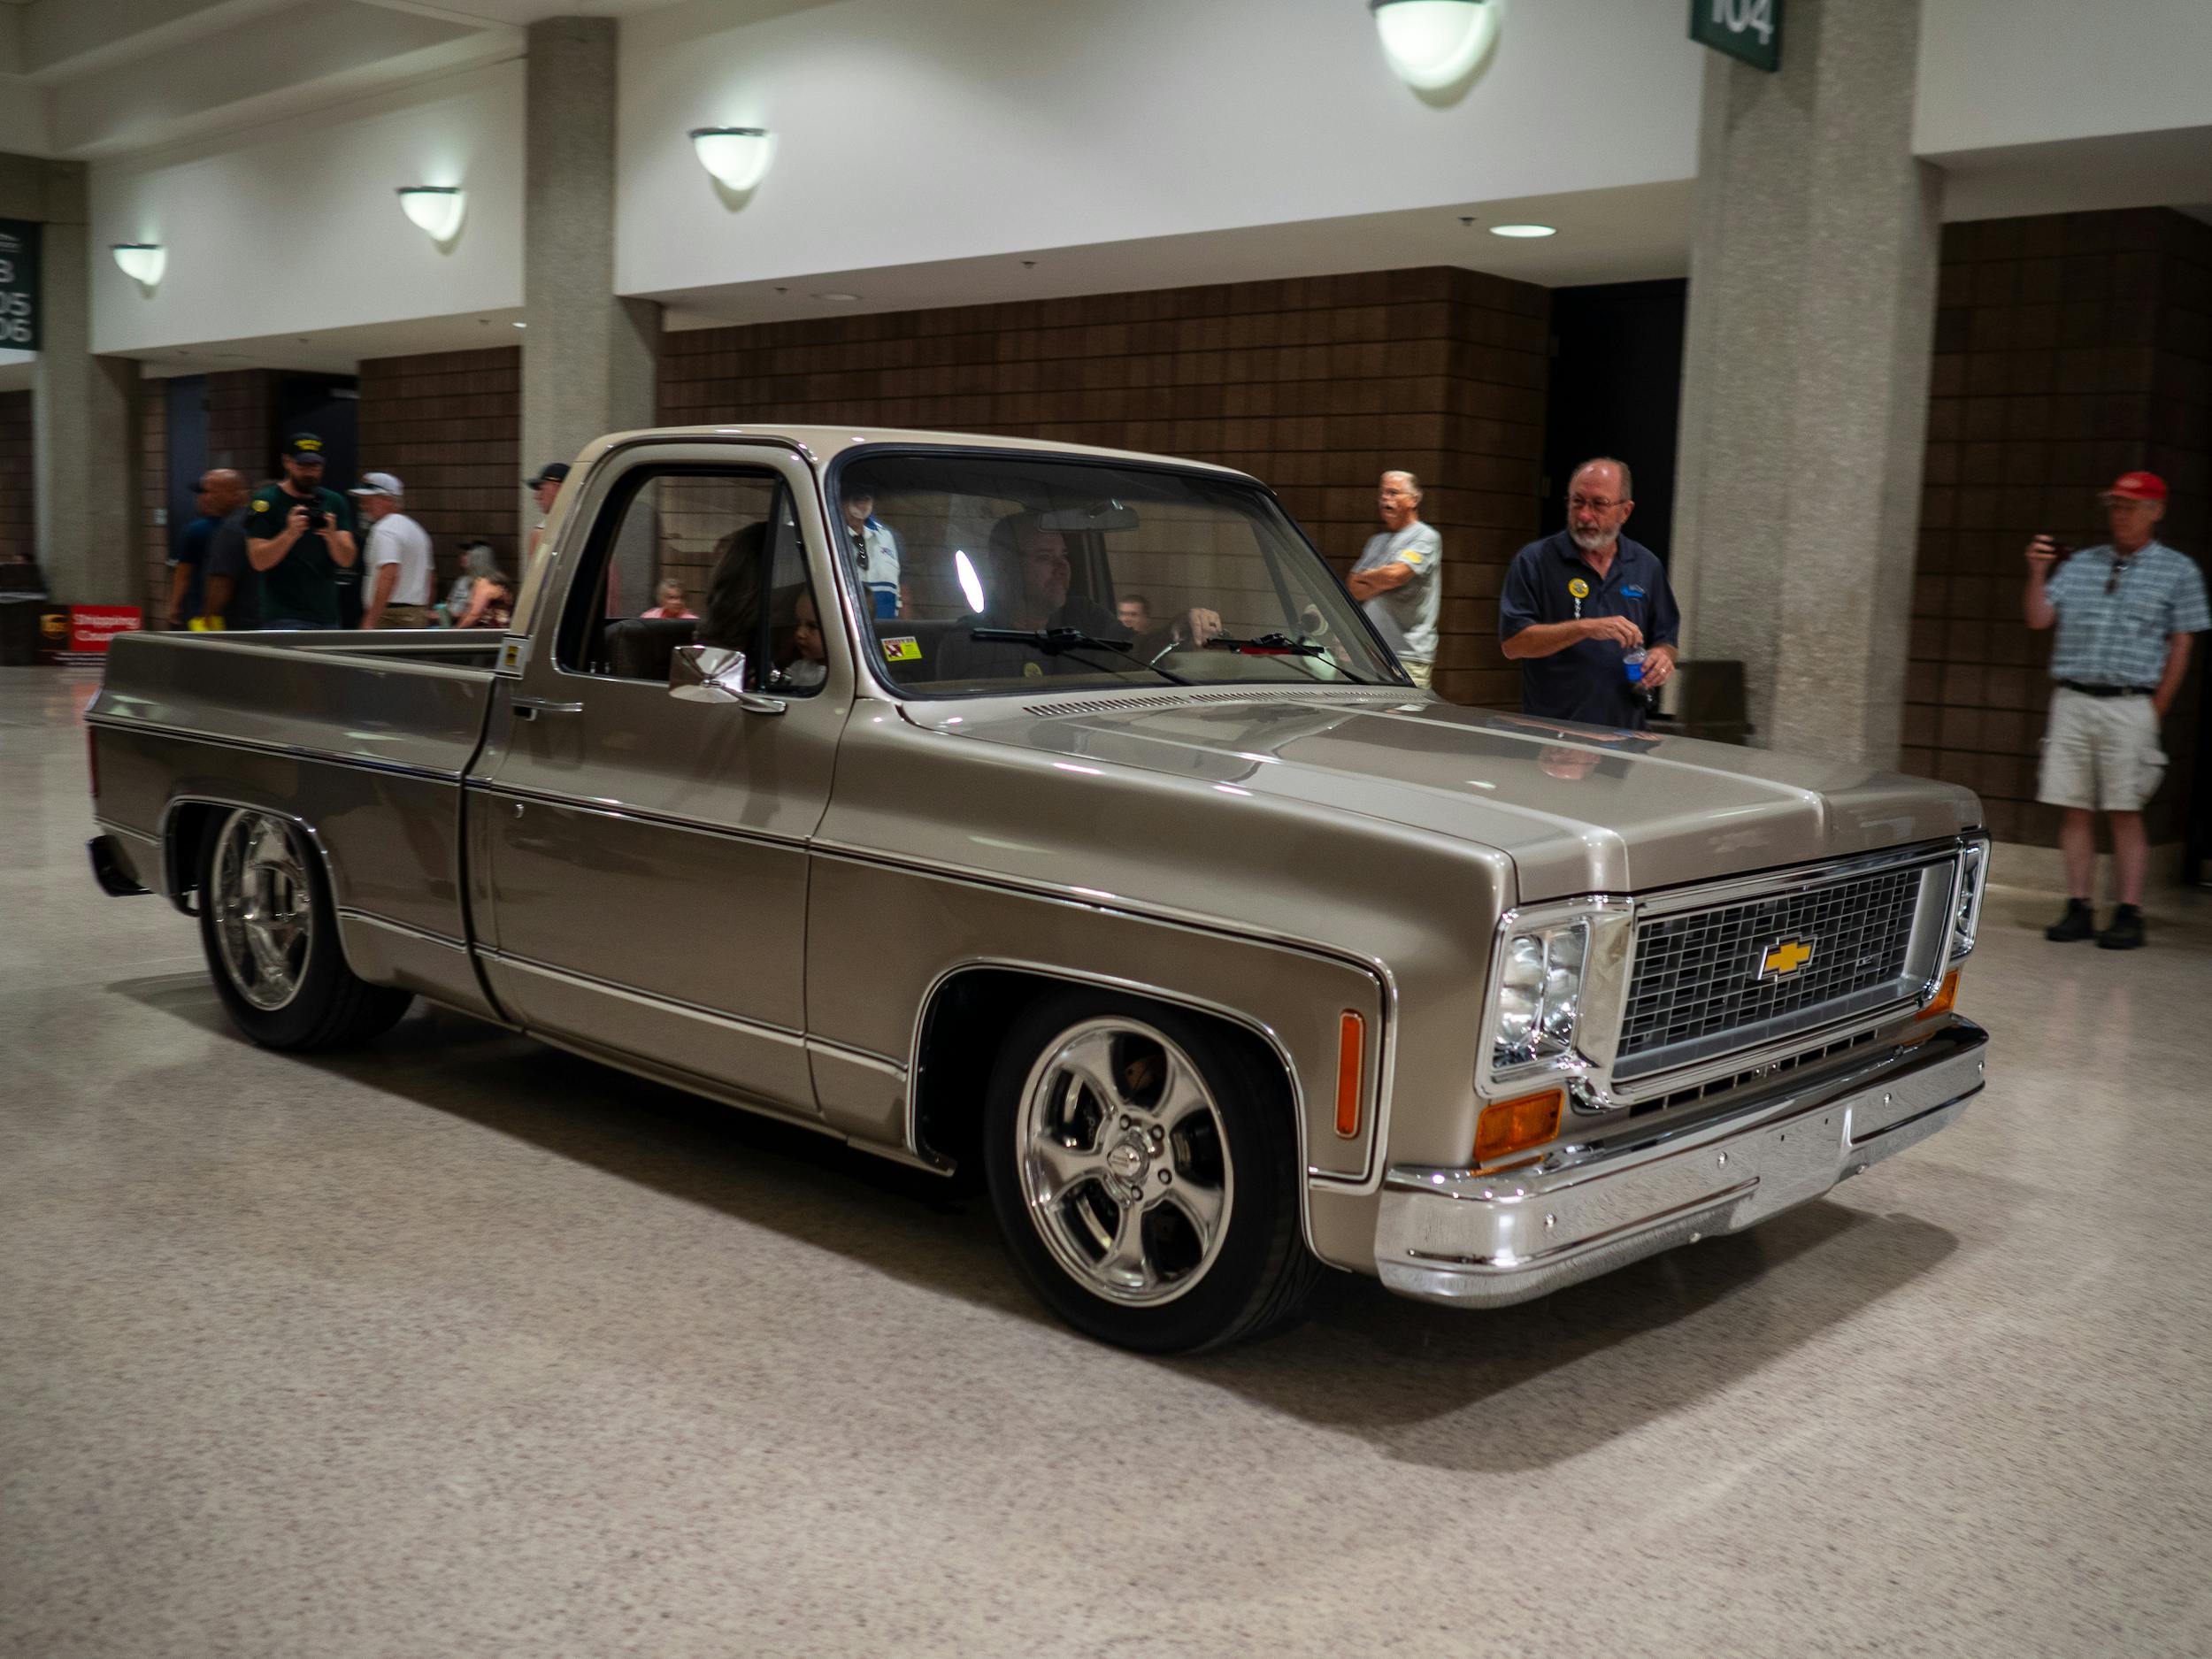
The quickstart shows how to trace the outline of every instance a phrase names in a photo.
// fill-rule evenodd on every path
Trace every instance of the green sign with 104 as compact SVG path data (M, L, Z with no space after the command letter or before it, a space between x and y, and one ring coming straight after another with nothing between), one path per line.
M40 261L42 225L35 222L0 219L0 349L37 350L40 343Z
M1690 0L1690 38L1768 73L1778 71L1783 0Z

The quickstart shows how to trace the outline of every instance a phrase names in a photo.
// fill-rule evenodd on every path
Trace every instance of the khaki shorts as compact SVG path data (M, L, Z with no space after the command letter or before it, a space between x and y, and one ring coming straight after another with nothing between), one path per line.
M379 625L381 629L416 629L436 626L435 618L428 606L387 605Z
M1431 687L1433 667L1432 662L1402 658L1400 661L1417 687L1426 689Z
M2038 799L2046 803L2070 808L2123 811L2139 811L2156 792L2168 766L2151 698L2146 695L2099 698L2061 687L2054 693L2042 753Z

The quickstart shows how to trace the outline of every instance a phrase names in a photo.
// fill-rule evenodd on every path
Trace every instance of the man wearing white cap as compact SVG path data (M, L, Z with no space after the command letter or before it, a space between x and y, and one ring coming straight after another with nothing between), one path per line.
M433 579L433 549L427 532L401 510L404 487L397 478L387 472L369 472L350 494L357 499L369 526L362 561L369 580L362 622L363 628L424 628L436 626L430 609Z

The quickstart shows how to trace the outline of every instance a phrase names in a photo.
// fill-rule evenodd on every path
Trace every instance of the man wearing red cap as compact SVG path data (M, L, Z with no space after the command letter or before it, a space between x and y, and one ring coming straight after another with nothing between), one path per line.
M2065 809L2061 834L2071 896L2064 917L2046 931L2048 940L2068 941L2095 936L2101 948L2132 949L2145 942L2140 902L2147 854L2141 810L2161 783L2166 764L2159 727L2185 676L2193 634L2212 626L2202 576L2191 558L2159 542L2153 533L2164 513L2167 485L2154 473L2124 473L2105 495L2111 543L2079 551L2054 571L2060 551L2050 537L2039 534L2028 544L2024 619L2033 630L2058 626L2049 667L2055 684L2037 798ZM2110 821L2119 898L2110 926L2099 933L2093 923L2094 812L2101 809Z

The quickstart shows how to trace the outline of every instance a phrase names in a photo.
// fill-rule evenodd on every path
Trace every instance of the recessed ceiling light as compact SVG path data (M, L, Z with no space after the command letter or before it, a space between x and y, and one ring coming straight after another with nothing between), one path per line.
M527 323L524 321L514 321L511 326L518 329L524 329L527 327Z
M1489 227L1490 233L1498 236L1518 239L1530 239L1548 237L1556 234L1555 227L1532 223L1504 224Z
M812 297L823 301L846 303L858 302L860 296L852 293L838 291L815 293Z

